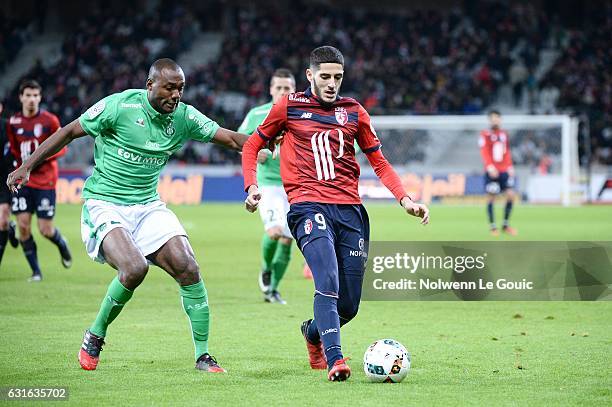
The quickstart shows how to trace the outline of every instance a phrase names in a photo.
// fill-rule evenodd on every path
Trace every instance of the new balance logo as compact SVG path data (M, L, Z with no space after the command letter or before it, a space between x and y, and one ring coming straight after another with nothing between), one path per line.
M304 112L303 114L302 112L301 118L306 119L310 119L312 117L312 113L310 112Z

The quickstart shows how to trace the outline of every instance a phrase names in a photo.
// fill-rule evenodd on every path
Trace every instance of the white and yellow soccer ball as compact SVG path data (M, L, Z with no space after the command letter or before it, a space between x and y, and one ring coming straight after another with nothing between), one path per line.
M364 355L364 371L369 380L373 382L398 383L402 381L407 375L410 368L411 360L410 355L406 348L396 340L390 339L382 339L375 342L368 347Z

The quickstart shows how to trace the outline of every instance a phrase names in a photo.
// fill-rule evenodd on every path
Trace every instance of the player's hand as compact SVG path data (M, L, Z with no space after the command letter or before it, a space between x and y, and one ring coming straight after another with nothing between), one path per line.
M251 185L248 190L248 195L245 201L245 206L248 211L252 213L256 211L258 206L261 199L261 194L258 189L259 188L255 185Z
M489 166L487 169L487 172L491 179L496 179L499 177L499 173L497 169L493 166Z
M266 162L269 154L264 150L260 150L258 153L257 160L258 163L262 164Z
M14 193L23 186L25 186L29 179L30 175L30 171L23 165L17 169L9 174L7 178L7 185L10 191Z
M511 167L508 167L507 172L509 176L510 177L514 177L515 173L514 167L513 166L509 166Z
M401 206L405 209L407 213L413 216L421 218L421 224L425 225L429 223L429 210L426 205L413 202L410 198L406 196L401 201Z

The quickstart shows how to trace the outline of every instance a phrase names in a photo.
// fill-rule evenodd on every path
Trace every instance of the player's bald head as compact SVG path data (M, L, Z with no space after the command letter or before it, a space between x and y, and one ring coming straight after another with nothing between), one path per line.
M146 84L148 92L148 99L154 109L163 114L171 113L177 108L183 93L185 82L185 77L182 69L176 62L168 58L163 58L154 62L151 66Z
M155 61L150 67L148 75L148 79L153 81L159 78L163 75L167 73L172 74L177 74L184 77L183 69L173 60L169 58L162 58Z

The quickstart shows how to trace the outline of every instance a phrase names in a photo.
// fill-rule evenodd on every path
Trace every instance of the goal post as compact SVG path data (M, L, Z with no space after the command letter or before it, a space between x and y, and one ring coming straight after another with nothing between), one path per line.
M581 203L584 197L584 192L581 186L578 156L578 120L567 115L503 115L501 128L508 131L518 183L517 190L528 202L561 204L565 206ZM478 136L481 130L489 127L486 115L407 116L372 116L372 122L381 140L385 154L400 173L419 173L424 174L457 173L470 174L472 180L471 184L475 184L474 177L484 172L478 145Z

